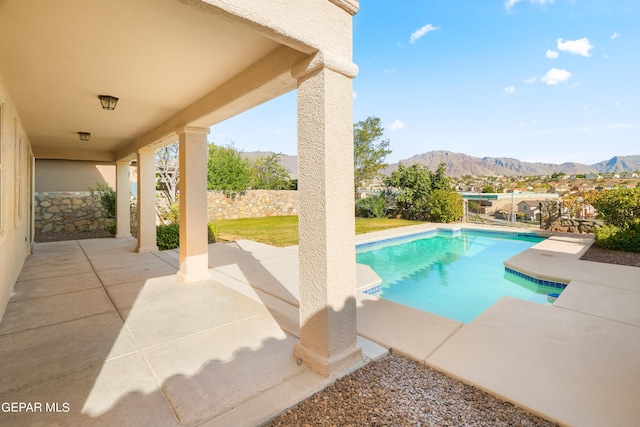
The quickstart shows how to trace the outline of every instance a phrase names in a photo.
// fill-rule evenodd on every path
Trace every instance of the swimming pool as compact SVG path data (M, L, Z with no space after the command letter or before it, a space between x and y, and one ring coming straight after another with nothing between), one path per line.
M496 232L468 229L462 231L440 230L407 237L358 246L356 258L358 263L369 265L383 279L377 296L405 305L463 322L468 323L505 295L539 303L547 303L547 294L560 292L556 284L546 286L534 283L525 276L505 270L503 261L545 239L534 234L522 233Z

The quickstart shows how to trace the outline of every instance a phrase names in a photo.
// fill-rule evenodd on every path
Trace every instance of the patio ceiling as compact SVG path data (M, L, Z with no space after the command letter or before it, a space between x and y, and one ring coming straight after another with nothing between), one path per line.
M137 147L158 142L179 125L208 126L294 88L294 79L270 90L269 99L264 94L227 110L224 114L210 114L219 106L204 97L211 97L226 83L266 58L283 53L295 56L297 52L225 18L224 13L215 15L175 0L58 0L54 1L28 0L0 0L0 73L11 90L9 94L16 105L36 157L105 160L129 157ZM120 98L115 111L102 110L98 98L101 93ZM91 132L90 142L80 141L77 131ZM198 114L193 113L194 105L198 106Z

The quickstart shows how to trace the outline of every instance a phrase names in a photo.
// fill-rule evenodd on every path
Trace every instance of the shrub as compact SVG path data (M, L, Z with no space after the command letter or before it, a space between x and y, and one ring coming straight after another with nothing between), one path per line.
M160 217L162 222L166 222L172 224L179 224L180 212L180 206L178 201L166 207L160 208L158 210L158 214Z
M356 216L363 218L383 218L387 216L388 206L386 198L382 196L371 196L357 200L355 206L356 212Z
M180 238L179 237L179 224L168 224L166 225L160 225L156 227L156 235L157 245L159 250L175 249L175 248L179 247Z
M426 201L425 207L427 215L427 219L432 222L441 222L446 223L458 221L463 217L463 204L462 197L455 192L442 190L433 190Z
M608 225L595 231L595 242L596 246L609 249L636 252L640 252L640 188L632 189L618 189L606 191L600 194L592 201L592 205L596 208L600 216Z
M95 200L100 202L102 206L105 218L111 219L115 219L116 215L116 191L107 184L105 183L96 183L96 190L90 187L89 190L91 197ZM116 232L116 228L115 221L106 226L105 230L109 232L114 236Z
M179 247L180 239L179 228L179 224L169 224L167 225L160 225L156 227L156 235L157 245L160 250L174 249ZM219 231L216 225L210 222L207 226L208 243L216 243L218 240Z
M109 232L111 235L115 235L117 230L116 228L116 224L113 220L113 222L111 222L104 227L105 231Z
M602 248L615 250L619 250L633 252L640 252L640 224L625 228L621 228L613 225L609 225L595 230L595 245Z
M218 242L219 230L217 226L217 225L212 222L209 222L207 226L208 236L208 242L209 244Z
M640 223L640 188L632 189L619 189L604 191L593 200L592 204L598 212L600 218L609 224L622 228L628 227L632 225Z

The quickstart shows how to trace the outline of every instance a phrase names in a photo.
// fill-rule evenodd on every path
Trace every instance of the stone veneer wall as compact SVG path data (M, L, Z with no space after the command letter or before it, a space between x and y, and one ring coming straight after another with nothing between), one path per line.
M564 218L560 218L553 223L549 229L549 231L574 233L585 234L594 234L595 229L603 227L604 223L602 221L593 219Z
M89 192L44 192L35 194L35 234L46 233L69 233L102 230L109 224L113 222L113 219L105 218L101 203L92 198Z
M219 192L211 191L208 192L208 220L214 220L266 217L269 216L277 216L298 215L298 192L294 190L249 190L245 194L232 199Z
M100 202L92 198L89 192L44 192L35 194L35 233L69 233L102 230L114 220L105 217ZM228 198L221 193L212 191L208 191L208 220L248 218L274 216L297 215L297 204L298 196L297 191L287 190L251 190L233 199ZM132 208L132 228L135 224L135 210Z

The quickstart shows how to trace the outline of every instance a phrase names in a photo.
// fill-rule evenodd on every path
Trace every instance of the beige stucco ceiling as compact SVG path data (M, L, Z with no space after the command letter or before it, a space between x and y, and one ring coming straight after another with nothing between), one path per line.
M0 72L16 105L24 127L34 149L45 148L52 152L79 150L114 153L141 137L275 50L281 45L254 32L175 0L0 0ZM98 98L99 93L121 98L115 111L102 110ZM90 142L80 142L77 131L92 132Z

